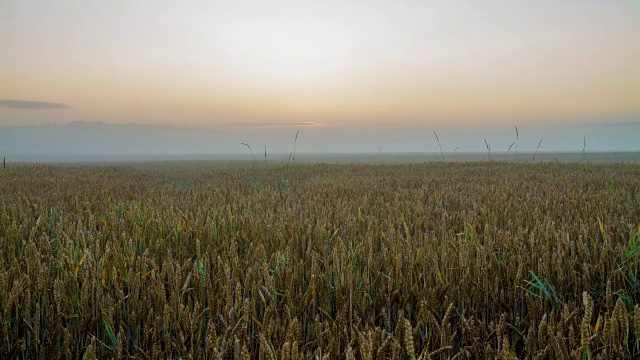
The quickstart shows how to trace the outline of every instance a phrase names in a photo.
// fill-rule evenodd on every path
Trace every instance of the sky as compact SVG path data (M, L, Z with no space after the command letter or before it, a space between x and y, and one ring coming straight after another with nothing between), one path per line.
M98 1L0 0L0 127L81 122L127 123L205 129L236 139L278 143L293 136L299 130L314 142L314 151L375 151L380 147L407 151L407 138L429 138L429 145L415 151L435 150L432 131L438 131L451 147L465 140L455 135L466 132L478 137L472 150L484 150L483 138L504 134L503 143L512 142L514 126L536 132L555 131L557 139L547 141L549 149L561 148L564 137L556 133L564 130L580 150L584 136L598 137L591 129L597 124L610 136L599 140L599 150L640 149L638 138L625 136L631 123L636 134L640 131L640 0L495 1L303 1Z

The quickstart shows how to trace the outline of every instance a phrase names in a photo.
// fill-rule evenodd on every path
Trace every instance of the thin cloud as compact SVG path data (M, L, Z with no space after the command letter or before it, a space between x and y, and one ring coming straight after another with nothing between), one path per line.
M282 127L305 126L326 126L325 124L314 122L237 122L233 123L226 124L230 126L245 127Z
M0 107L5 107L14 109L31 110L38 110L61 109L67 109L71 107L67 105L62 103L47 102L37 101L13 100L0 100Z

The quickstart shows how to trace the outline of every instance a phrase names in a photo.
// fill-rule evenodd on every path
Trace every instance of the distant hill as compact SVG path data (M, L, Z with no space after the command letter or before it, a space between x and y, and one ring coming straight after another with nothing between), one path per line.
M6 156L15 159L36 159L43 162L47 158L95 158L126 156L159 156L163 159L175 156L240 154L251 158L247 148L242 143L250 144L257 160L262 159L266 146L269 155L284 154L285 161L296 146L298 153L335 154L376 153L378 158L383 154L403 153L440 154L440 145L445 153L467 153L486 154L486 144L490 144L493 155L504 154L516 140L514 126L485 126L481 124L464 127L457 125L436 127L427 123L412 127L400 125L390 128L386 128L346 122L337 126L257 126L261 124L231 123L218 125L214 128L204 128L139 124L114 124L78 121L70 123L23 126L0 126L0 157ZM640 151L640 121L578 124L546 123L518 125L519 133L518 152L535 152L542 138L539 153L581 153L586 139L585 152L590 153L603 152ZM297 131L302 128L296 145L294 140ZM441 144L436 141L433 130L437 131ZM511 153L515 155L515 146L511 146Z
M212 130L204 129L154 125L134 124L108 124L100 122L74 122L65 124L54 124L30 126L8 126L0 127L0 153L8 155L31 155L40 154L56 156L78 156L145 154L191 154L222 153L229 152L229 149L239 152L237 141L232 141L225 134Z

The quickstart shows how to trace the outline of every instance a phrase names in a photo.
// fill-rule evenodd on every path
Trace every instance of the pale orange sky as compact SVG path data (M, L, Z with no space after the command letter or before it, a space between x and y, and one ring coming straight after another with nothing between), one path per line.
M638 120L640 113L640 1L531 1L174 1L40 1L0 0L0 126L91 121L218 127L242 123L296 123L304 121L352 129L364 126L385 129L394 124L405 131L418 123L436 126L505 125L552 122L613 122L621 119ZM20 107L9 101L43 102L42 106L24 103ZM47 103L65 104L65 108L47 109Z

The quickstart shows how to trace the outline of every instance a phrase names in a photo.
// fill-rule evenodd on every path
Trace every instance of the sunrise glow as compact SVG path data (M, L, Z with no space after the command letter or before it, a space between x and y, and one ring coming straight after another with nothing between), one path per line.
M0 42L2 49L0 76L0 125L62 124L76 121L184 126L223 130L291 127L286 136L302 127L332 127L349 136L362 131L396 133L490 126L611 123L637 121L640 109L640 14L637 1L576 2L532 1L393 2L291 1L273 2L197 1L97 2L3 1L0 5ZM23 101L23 107L12 106L11 101ZM59 108L47 108L47 103L61 104Z

